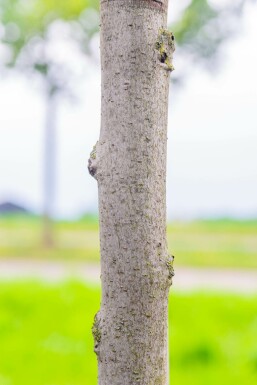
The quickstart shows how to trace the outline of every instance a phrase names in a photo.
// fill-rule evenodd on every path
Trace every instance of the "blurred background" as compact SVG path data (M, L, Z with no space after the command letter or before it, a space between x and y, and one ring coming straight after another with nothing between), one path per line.
M99 243L97 209L97 185L87 171L87 158L99 136L100 112L99 0L0 0L0 315L0 385L91 385L97 383L96 365L90 328L100 302ZM168 172L167 176L168 238L170 251L175 255L175 275L170 301L170 383L208 385L241 383L251 385L257 382L257 150L256 110L257 90L256 69L257 3L253 0L181 0L170 2L168 23L176 38L175 67L171 81L168 132Z

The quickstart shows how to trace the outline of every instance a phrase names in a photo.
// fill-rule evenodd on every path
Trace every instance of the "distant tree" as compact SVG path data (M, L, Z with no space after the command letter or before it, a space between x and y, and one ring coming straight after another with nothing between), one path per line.
M44 158L44 206L43 210L44 218L44 245L50 247L53 243L53 236L51 220L55 191L55 169L56 135L55 130L58 98L69 95L73 92L73 85L74 77L73 70L68 61L61 60L55 53L55 48L56 35L64 34L69 41L74 43L85 53L89 53L89 43L91 38L98 29L98 0L74 0L70 1L64 0L33 0L29 1L17 0L0 0L0 25L3 29L1 40L8 50L3 64L8 67L14 67L20 70L30 78L36 74L41 80L43 87L46 103Z

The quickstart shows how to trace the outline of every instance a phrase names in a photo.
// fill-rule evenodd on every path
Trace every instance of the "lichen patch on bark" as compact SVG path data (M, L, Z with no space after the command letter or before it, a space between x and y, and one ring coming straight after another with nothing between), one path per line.
M172 283L172 279L175 274L173 264L174 260L174 256L173 255L169 255L167 261L166 260L166 265L168 269L168 277L170 281L171 279L171 285Z
M90 154L90 158L88 160L88 170L91 176L93 176L96 180L97 178L97 161L96 157L97 153L97 148L98 142L94 145L93 149Z
M99 345L101 341L102 335L100 327L100 323L99 312L95 315L92 328L92 332L94 340L94 350L97 355L99 354Z
M155 49L157 50L158 54L158 59L161 64L163 68L171 72L175 69L172 63L173 59L173 53L175 50L174 36L172 32L167 30L163 28L160 28L158 34L157 40L155 44Z

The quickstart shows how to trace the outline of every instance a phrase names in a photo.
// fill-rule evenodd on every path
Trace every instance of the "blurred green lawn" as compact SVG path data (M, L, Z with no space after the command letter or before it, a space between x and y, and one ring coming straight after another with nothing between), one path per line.
M96 385L96 361L93 351L93 340L91 334L91 328L93 317L99 306L100 292L98 287L91 287L77 281L55 284L24 282L0 283L0 385ZM252 385L257 383L257 296L241 297L234 295L203 293L182 294L172 292L170 300L170 370L171 384L186 385L233 385L237 384Z
M176 265L210 266L229 267L257 267L257 220L247 221L219 220L205 220L207 221L184 222L176 222L168 225L168 242L170 251L176 256ZM9 217L0 217L0 258L52 259L97 262L99 261L99 247L98 224L96 218L89 217L73 222L60 221L55 223L56 248L49 250L42 248L42 223L38 217L11 216Z

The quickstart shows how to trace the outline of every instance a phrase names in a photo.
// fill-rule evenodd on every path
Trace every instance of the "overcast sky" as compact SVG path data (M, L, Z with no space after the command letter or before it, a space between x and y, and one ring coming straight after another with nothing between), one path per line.
M257 7L249 6L242 23L240 35L224 47L224 60L219 74L211 74L195 69L183 89L171 89L168 135L168 176L167 201L169 218L184 218L228 216L249 217L257 217L257 82L256 78L257 58L256 44L257 30ZM45 104L39 87L18 75L12 75L2 81L0 87L0 201L11 200L22 203L38 211L42 208L42 146ZM55 208L56 215L67 217L79 215L84 211L97 211L97 190L95 181L88 175L87 168L88 156L99 135L100 121L100 70L96 59L89 59L86 74L78 89L78 99L76 103L62 101L59 106L58 117L58 175ZM60 56L64 53L60 47Z

